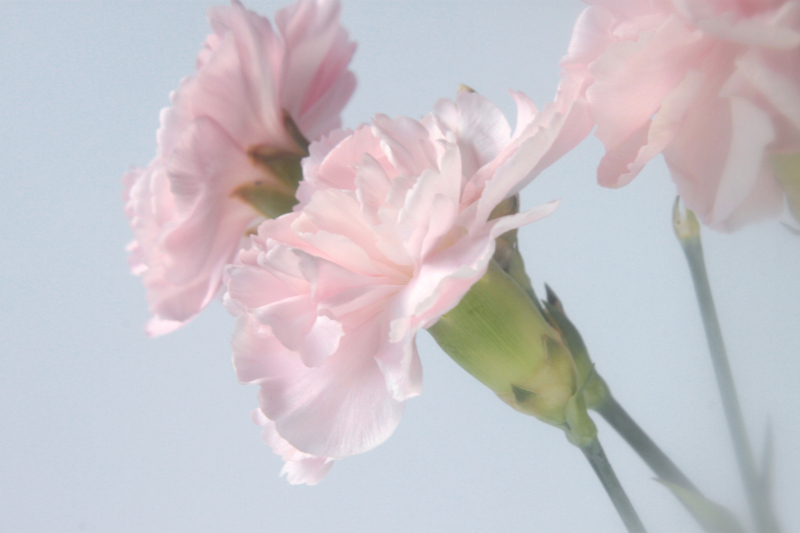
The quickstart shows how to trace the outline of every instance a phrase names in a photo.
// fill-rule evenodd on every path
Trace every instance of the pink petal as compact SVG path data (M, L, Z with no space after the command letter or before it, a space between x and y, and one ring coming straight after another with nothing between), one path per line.
M264 331L259 331L253 320L240 320L233 338L234 366L252 369L257 359L261 372L256 379L261 386L260 407L265 416L274 422L278 434L293 447L307 454L323 457L338 458L366 451L381 443L394 431L402 413L402 403L393 399L386 389L385 378L370 354L376 349L378 340L376 332L345 337L339 351L318 367L307 367L297 358L288 357L275 349L275 344ZM254 377L251 369L249 377Z
M450 146L446 151L440 163L440 171L430 170L423 171L414 187L409 192L404 206L398 214L397 229L407 253L413 257L425 258L438 239L449 233L458 213L460 201L462 175L461 158L462 153L456 146Z
M173 105L177 110L184 106L192 118L204 116L214 120L242 148L261 143L266 139L283 147L291 148L292 144L284 132L280 105L278 100L277 73L274 65L279 61L281 45L274 33L268 20L244 8L239 2L235 0L231 7L215 7L209 11L209 21L218 39L201 71L175 93Z
M770 9L770 0L763 0L755 10L729 9L721 12L708 0L674 0L679 9L692 23L705 32L726 41L752 46L782 49L790 49L800 47L800 30L797 26L800 21L800 7L795 1L785 1L779 9Z
M778 57L772 58L767 58L756 52L752 51L744 55L736 61L737 74L741 75L761 93L775 110L786 118L796 130L800 130L800 45L792 54L782 54ZM772 68L771 62L778 63Z
M621 41L611 44L603 55L594 62L590 69L595 81L586 94L591 107L591 112L598 125L596 136L611 150L620 146L645 124L659 108L663 99L683 80L688 69L696 65L696 57L708 44L703 42L700 34L691 32L678 18L673 16L665 20L662 25L650 33L641 35L639 41Z
M534 121L539 112L537 107L533 101L522 92L510 90L509 93L514 100L517 107L517 113L516 126L512 138L516 139L520 137L527 128L530 123Z
M393 167L395 173L390 173L392 178L398 175L415 176L435 164L436 156L436 149L429 141L429 131L417 121L404 117L393 119L379 113L373 120L372 129L374 134L381 142L381 149L386 159ZM371 153L379 161L383 160L377 154Z
M355 77L347 68L355 49L355 44L348 41L347 33L339 24L340 5L337 1L319 0L302 0L276 13L275 19L288 51L282 66L282 83L281 99L284 108L294 117L299 128L308 139L315 139L324 132L340 127L339 113L355 90Z
M621 187L632 181L648 161L663 151L672 141L682 125L685 116L699 90L703 80L703 75L694 71L688 73L682 82L669 94L665 97L659 110L653 119L645 124L617 149L608 151L598 167L598 180L601 185L612 187Z
M723 174L710 217L713 220L724 220L730 216L737 206L741 205L753 189L764 162L764 149L774 138L774 133L769 116L745 100L733 98L730 100L733 132L729 150L729 157L723 170ZM774 199L779 204L780 196Z
M510 127L506 119L497 107L487 99L479 94L466 91L460 91L454 103L449 100L440 100L435 107L435 114L444 128L445 133L449 130L458 140L458 145L461 151L462 164L466 175L471 175L495 158L510 139L511 133Z
M575 71L579 72L587 70L587 66L595 61L615 39L611 36L616 19L613 12L601 7L590 6L582 11L576 21L566 57L561 62L562 67L571 72Z
M761 177L765 163L764 150L774 137L773 129L767 117L755 107L739 99L700 99L688 114L680 134L664 152L668 164L678 187L678 192L689 207L707 224L718 229L735 229L745 222L736 214L739 209L752 214L754 221L780 209L781 196L773 178L771 185ZM731 217L739 218L737 224L730 221ZM757 205L750 205L751 201L756 201ZM762 188L755 190L757 183Z
M285 463L280 475L286 475L289 483L295 485L299 484L316 485L325 477L332 466L333 462L332 458L314 456L299 451L293 447L284 439L280 437L274 422L268 419L259 409L252 411L252 418L255 423L263 427L262 438L266 444L270 446L276 454L282 456Z
M165 249L169 261L165 266L173 283L180 284L198 276L207 275L210 270L219 270L219 265L230 263L239 248L246 229L261 217L251 206L229 195L241 183L273 179L258 172L227 135L208 119L199 119L192 124L175 150L167 170L171 180L173 194L176 202L184 213L163 236Z
M396 342L387 342L379 352L376 360L385 378L386 387L395 400L402 402L421 394L423 381L422 367L416 345L415 335L412 334Z

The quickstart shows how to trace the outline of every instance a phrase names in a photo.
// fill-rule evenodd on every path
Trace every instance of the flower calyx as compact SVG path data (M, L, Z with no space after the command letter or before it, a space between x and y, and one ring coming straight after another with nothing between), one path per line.
M485 275L475 284L454 309L445 314L428 330L448 355L511 407L564 430L571 443L581 446L596 438L596 428L586 412L583 382L568 346L561 334L540 311L528 294L496 261L492 259Z
M796 221L800 224L800 152L788 154L777 154L772 156L772 162L774 171L778 181L785 191L789 210Z
M284 128L295 145L290 149L264 145L252 146L247 151L247 155L252 165L262 170L270 179L253 181L242 185L235 189L231 195L249 204L266 218L276 218L281 215L290 212L297 202L295 195L298 185L302 178L301 160L308 155L309 144L289 114L284 112L283 118Z

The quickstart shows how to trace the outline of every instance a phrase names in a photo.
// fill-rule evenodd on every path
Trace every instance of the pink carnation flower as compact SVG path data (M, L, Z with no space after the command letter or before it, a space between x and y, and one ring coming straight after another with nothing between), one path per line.
M270 156L288 155L298 160L306 153L306 139L314 139L340 125L340 112L355 88L355 77L347 68L355 48L338 22L340 8L337 0L303 0L276 13L276 33L267 19L245 9L237 0L229 7L215 7L208 14L213 31L197 58L197 73L182 80L177 90L170 95L172 106L162 111L156 158L145 168L132 170L125 177L125 211L136 237L129 247L132 272L142 277L153 318L146 328L151 335L163 334L177 328L200 312L219 290L224 266L231 262L242 245L247 243L246 232L265 219L263 215L238 195L241 187L255 184L285 200L281 213L290 210L295 186L275 175L263 161Z
M233 340L234 364L241 382L261 385L256 419L264 428L264 438L286 462L284 469L291 483L318 483L335 460L366 451L386 440L399 423L405 399L421 393L422 373L414 339L419 330L430 326L455 305L488 268L498 235L546 216L556 208L555 202L522 213L489 220L494 208L526 185L540 170L578 142L570 99L565 97L538 113L529 98L513 92L519 111L514 133L499 110L478 94L461 92L455 101L441 100L433 113L421 121L381 116L352 132L337 131L311 145L298 195L302 209L261 224L250 248L239 253L238 263L227 268L227 307L239 317Z
M682 199L704 222L715 229L730 230L782 211L786 197L772 167L772 154L800 152L800 3L795 0L586 0L591 4L578 19L569 52L562 64L572 83L583 82L592 119L597 123L596 135L608 150L598 169L598 183L611 188L628 184L649 160L662 151Z

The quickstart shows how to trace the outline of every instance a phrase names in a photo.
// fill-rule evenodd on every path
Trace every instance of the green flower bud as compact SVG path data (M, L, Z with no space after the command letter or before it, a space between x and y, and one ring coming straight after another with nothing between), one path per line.
M485 275L473 286L454 309L444 315L428 330L448 355L467 371L497 394L503 401L517 410L565 430L571 442L589 443L596 434L596 429L587 414L577 370L571 354L560 333L545 318L524 289L493 259Z

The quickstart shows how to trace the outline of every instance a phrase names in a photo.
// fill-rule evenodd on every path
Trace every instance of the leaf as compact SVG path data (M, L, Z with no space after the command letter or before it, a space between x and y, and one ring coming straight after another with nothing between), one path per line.
M763 454L761 464L761 471L759 474L759 485L758 489L763 498L762 501L765 518L770 531L780 531L777 517L775 514L772 500L774 480L774 441L771 423L768 420L764 441Z
M764 444L761 468L762 470L760 477L761 489L766 494L771 495L774 477L774 442L772 428L771 424L768 422L765 434Z
M745 529L731 511L723 506L712 501L695 491L660 479L655 480L670 489L687 508L704 530L710 533L745 533Z

